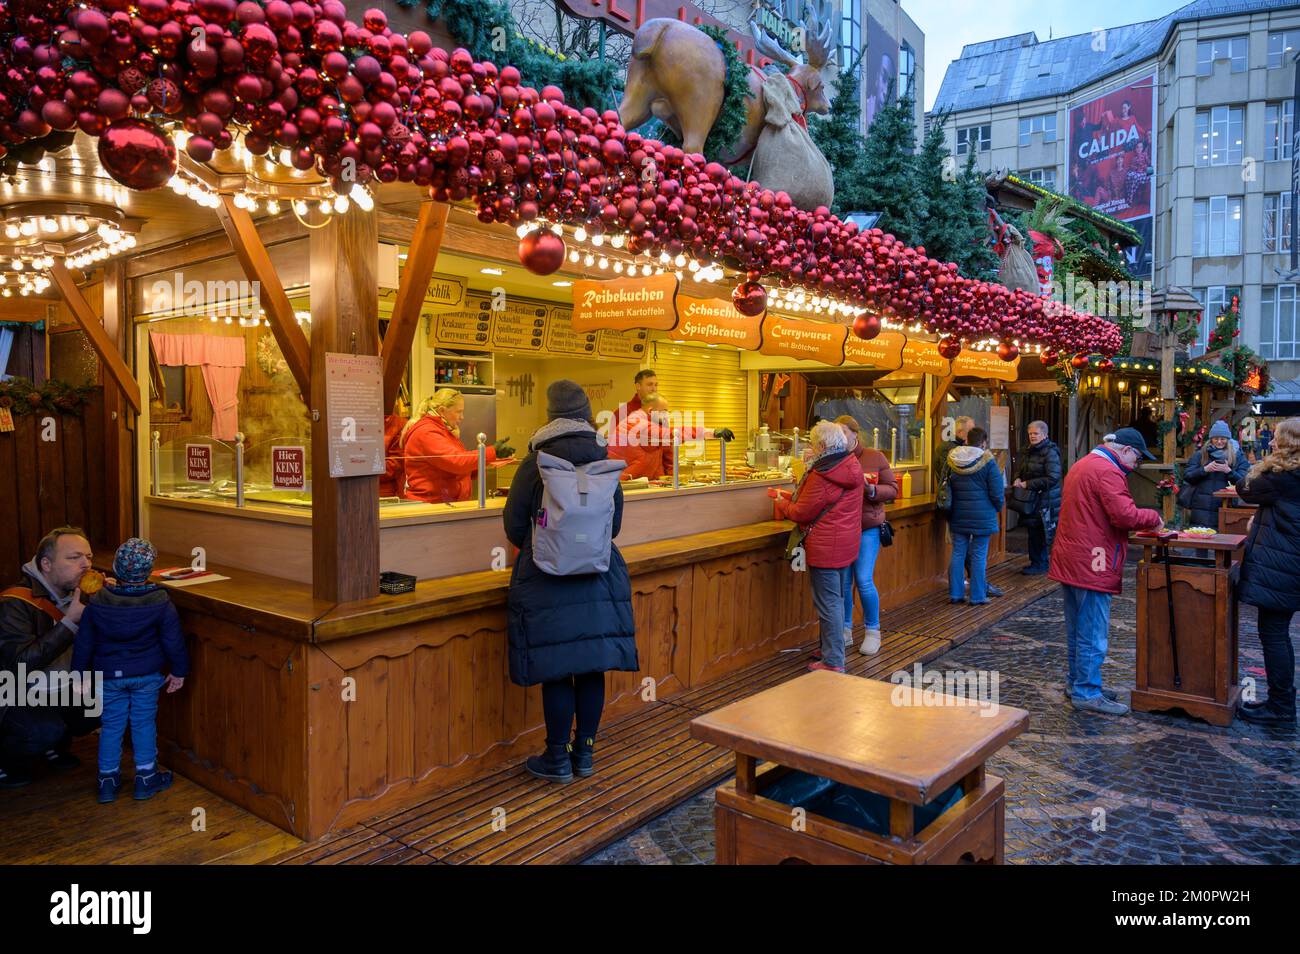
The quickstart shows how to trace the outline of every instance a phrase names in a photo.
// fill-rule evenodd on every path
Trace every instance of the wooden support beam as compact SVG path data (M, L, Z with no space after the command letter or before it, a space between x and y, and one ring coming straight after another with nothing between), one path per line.
M131 370L123 358L115 343L96 316L79 289L62 259L56 259L49 270L54 282L77 323L86 334L101 362L137 415L142 407L140 390Z
M1176 460L1177 452L1177 429L1175 424L1177 412L1174 338L1170 327L1173 321L1173 315L1168 315L1165 321L1161 341L1161 390L1163 419L1170 424L1164 436L1162 458L1162 463L1172 468ZM1164 521L1169 522L1174 519L1176 500L1174 494L1167 494L1163 499L1162 514Z
M408 255L394 301L391 317L382 346L385 415L391 413L400 389L400 384L407 368L424 298L446 230L446 225L450 207L447 203L427 201L421 204L415 231L408 248Z
M247 210L236 207L232 196L222 194L217 213L237 258L247 278L258 283L260 302L268 317L273 335L302 394L311 395L310 348L305 335L293 315L293 310L265 247ZM313 274L317 264L312 261Z
M128 413L121 392L106 387L104 397L105 431L104 454L105 493L107 512L104 517L108 541L120 541L135 535L139 526L137 508L137 469L132 435L138 433L137 419ZM116 345L120 354L128 354L134 346L134 335L129 318L128 291L125 262L119 258L103 263L103 324L105 332Z
M328 422L330 417L325 366L327 353L378 355L378 234L375 214L355 209L344 215L332 216L328 223L310 234L310 272L313 302L310 406L312 410L312 585L314 597L338 603L378 596L379 579L379 511L378 476L331 477Z

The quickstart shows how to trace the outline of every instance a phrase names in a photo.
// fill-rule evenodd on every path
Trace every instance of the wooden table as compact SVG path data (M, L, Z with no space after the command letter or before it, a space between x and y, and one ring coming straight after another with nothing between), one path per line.
M1004 786L1001 779L986 774L983 762L1026 728L1028 712L1008 706L978 705L940 694L923 697L920 690L832 672L813 672L693 720L692 736L736 751L737 778L716 790L716 855L718 864L830 863L875 864L1003 863ZM879 795L888 800L889 833L883 835L808 812L801 817L789 804L764 797L774 783L795 770ZM914 812L957 784L962 798L919 831Z
M1222 504L1218 512L1218 531L1222 534L1246 534L1249 521L1258 512L1258 506L1246 503L1238 498L1235 488L1227 488L1214 492L1213 496L1221 500Z
M1231 566L1241 555L1246 537L1239 534L1218 534L1206 537L1181 536L1168 542L1133 535L1131 543L1144 549L1137 577L1137 673L1131 704L1136 711L1157 711L1179 708L1214 725L1225 726L1233 721L1239 700L1237 602L1229 576ZM1173 551L1208 550L1212 557L1199 560Z

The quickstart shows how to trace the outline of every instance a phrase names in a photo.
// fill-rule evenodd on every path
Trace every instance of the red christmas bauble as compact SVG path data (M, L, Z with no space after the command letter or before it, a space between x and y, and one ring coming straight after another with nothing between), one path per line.
M746 281L737 285L733 292L732 299L734 305L741 314L752 317L762 314L766 310L767 296L765 289L759 282Z
M1071 364L1073 368L1080 369L1089 365L1089 356L1082 353L1074 355L1071 359Z
M558 270L564 262L565 254L565 244L561 238L548 229L539 229L527 234L520 240L518 250L521 263L532 272L539 275L549 275Z
M878 336L881 330L881 322L878 316L871 314L863 314L855 318L852 325L853 334L863 340L870 340Z
M940 355L946 359L951 360L955 359L960 353L962 349L962 344L959 338L952 336L942 338L938 343L937 348Z
M1040 361L1045 368L1052 368L1059 362L1059 356L1055 351L1048 350L1040 353Z
M144 191L162 187L172 178L177 168L177 151L173 142L153 123L141 119L127 118L112 123L105 131L98 144L98 156L102 165L112 178L129 188Z
M1114 363L1109 359L1104 359L1103 361L1099 362L1097 366L1100 371L1110 371L1114 369Z
M1014 361L1019 355L1019 348L1012 342L1003 340L997 345L997 352L1000 359L1007 362Z

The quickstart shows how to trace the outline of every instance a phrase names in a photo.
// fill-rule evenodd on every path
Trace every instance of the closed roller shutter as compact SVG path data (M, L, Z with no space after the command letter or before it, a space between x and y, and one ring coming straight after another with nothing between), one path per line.
M660 339L652 349L650 366L655 369L659 389L668 400L673 411L683 413L702 412L705 426L713 428L731 428L737 439L729 448L729 461L744 462L743 451L748 441L747 404L747 375L740 367L740 353L734 349L675 344ZM719 455L718 441L706 441L708 458L715 461ZM686 416L693 423L695 418Z

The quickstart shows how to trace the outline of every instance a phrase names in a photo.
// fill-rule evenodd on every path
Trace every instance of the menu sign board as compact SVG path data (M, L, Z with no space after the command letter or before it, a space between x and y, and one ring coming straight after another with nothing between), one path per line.
M212 483L212 449L210 444L185 444L185 464L187 481L194 483Z
M494 348L524 351L541 351L545 334L547 307L539 303L506 300L502 309L492 312L493 318L491 333L491 341Z
M845 358L847 362L866 365L881 370L898 370L902 365L902 354L908 339L903 333L891 331L881 331L875 338L864 340L852 334L848 335L845 342Z
M480 309L461 311L454 311L436 315L434 321L433 341L435 345L482 348L488 345L493 314L487 307L490 303L483 299L480 303Z
M909 339L903 348L901 370L944 376L950 374L950 361L938 353L936 342Z
M571 312L568 308L549 308L545 348L556 354L589 356L594 357L596 353L597 332L593 330L581 334L574 329Z
M272 474L272 485L274 489L299 490L305 489L305 479L306 457L304 446L282 446L272 445L271 450Z
M952 362L952 373L956 375L998 379L1006 381L1015 381L1018 377L1019 356L1010 362L1004 361L994 352L979 352L963 350Z
M425 305L459 308L463 306L465 300L466 286L464 279L454 275L438 273L434 272L431 277L424 298Z
M648 332L644 330L622 332L618 331L603 330L599 332L597 343L597 353L602 357L614 359L640 359L645 356Z
M762 315L752 317L741 314L730 300L718 298L704 299L679 294L676 298L677 323L672 336L676 339L714 344L728 344L743 350L756 350L762 341Z
M334 478L383 474L385 470L384 455L382 364L379 356L327 353L325 357L327 422L330 477Z
M675 275L665 273L653 276L615 279L606 281L577 280L573 287L572 327L576 331L651 329L665 331L672 329L678 321L674 301L678 285Z
M762 354L816 361L833 366L842 364L844 357L844 344L848 328L840 325L768 314L762 323L762 342L759 350Z

